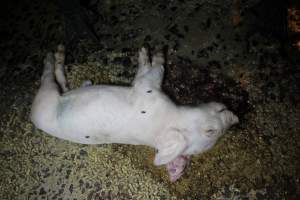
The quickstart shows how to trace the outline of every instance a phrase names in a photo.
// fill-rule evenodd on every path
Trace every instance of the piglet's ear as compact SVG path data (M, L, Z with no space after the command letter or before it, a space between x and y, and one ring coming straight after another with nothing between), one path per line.
M161 134L157 139L157 144L158 152L155 156L154 163L156 165L162 165L166 164L170 162L180 155L185 149L187 146L187 142L184 136L179 129L170 129L165 133Z

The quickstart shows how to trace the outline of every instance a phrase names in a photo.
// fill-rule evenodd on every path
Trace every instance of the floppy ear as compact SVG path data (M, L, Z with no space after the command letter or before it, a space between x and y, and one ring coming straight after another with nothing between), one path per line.
M172 129L164 133L157 138L157 144L158 152L155 156L154 163L156 165L161 165L169 163L182 153L187 146L187 142L184 136L179 129Z

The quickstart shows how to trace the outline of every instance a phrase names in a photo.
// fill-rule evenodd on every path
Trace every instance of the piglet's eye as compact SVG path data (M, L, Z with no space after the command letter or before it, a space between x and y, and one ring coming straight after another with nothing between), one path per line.
M217 112L222 112L228 109L226 108L223 108Z
M216 134L217 132L217 131L213 129L209 129L205 131L208 136L212 136Z

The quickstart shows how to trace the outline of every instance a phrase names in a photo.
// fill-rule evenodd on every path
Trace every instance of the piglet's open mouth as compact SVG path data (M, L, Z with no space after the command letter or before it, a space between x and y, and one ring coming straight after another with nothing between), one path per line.
M186 156L180 155L172 161L167 164L166 163L166 167L170 177L170 181L173 182L174 182L180 178L183 174L186 167L189 165L190 161L190 156Z

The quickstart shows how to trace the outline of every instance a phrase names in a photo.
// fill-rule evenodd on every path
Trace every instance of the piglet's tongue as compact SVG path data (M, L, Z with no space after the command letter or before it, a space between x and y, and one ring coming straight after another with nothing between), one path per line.
M181 177L182 174L183 176L184 171L187 166L189 162L190 158L189 156L181 156L183 155L179 156L172 161L167 164L166 163L166 167L170 177L170 181L173 182L174 182Z

